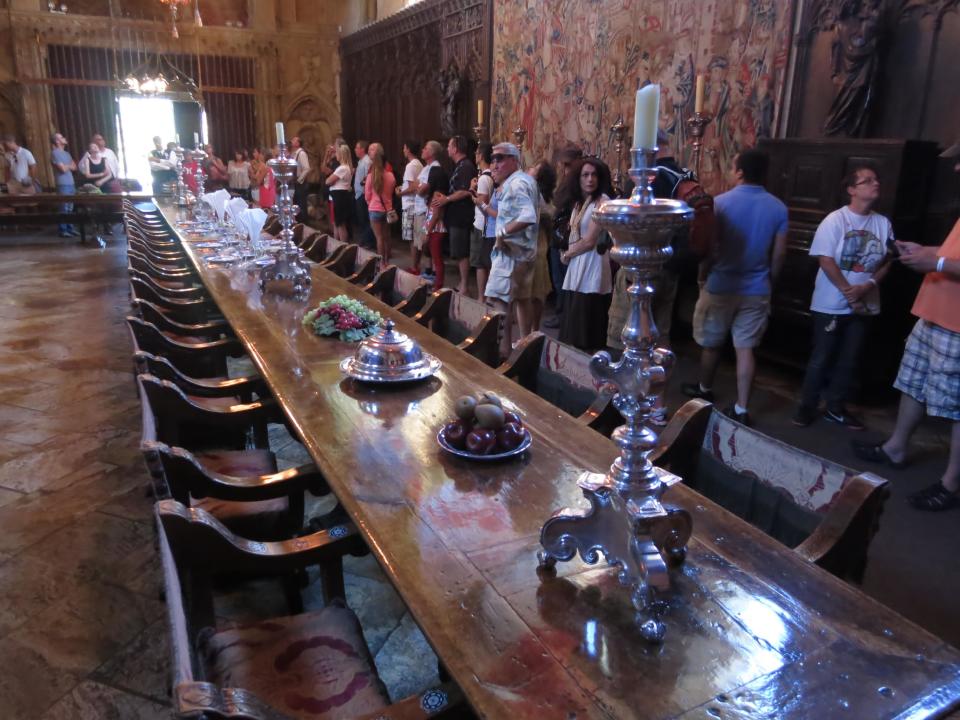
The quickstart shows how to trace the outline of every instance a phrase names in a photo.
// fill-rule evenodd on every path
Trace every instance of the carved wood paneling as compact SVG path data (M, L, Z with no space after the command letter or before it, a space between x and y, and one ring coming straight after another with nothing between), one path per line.
M343 131L348 141L363 139L382 142L395 169L403 167L402 144L406 139L441 139L441 93L439 85L439 73L454 61L460 70L462 79L456 118L457 131L469 135L475 120L476 99L483 98L489 104L491 0L425 0L346 37L341 42L341 100Z

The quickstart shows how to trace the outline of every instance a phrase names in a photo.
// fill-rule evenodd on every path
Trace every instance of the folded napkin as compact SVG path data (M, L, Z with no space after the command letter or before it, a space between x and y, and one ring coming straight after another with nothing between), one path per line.
M225 190L219 190L212 193L206 193L201 196L202 200L207 203L215 210L219 222L223 222L224 214L227 202L230 198L229 192Z
M240 216L248 207L246 201L242 198L237 197L229 200L226 204L226 211L234 225L234 226L239 228L241 225Z
M259 208L245 209L240 213L238 225L247 233L251 241L255 243L261 240L261 232L267 218L266 212Z

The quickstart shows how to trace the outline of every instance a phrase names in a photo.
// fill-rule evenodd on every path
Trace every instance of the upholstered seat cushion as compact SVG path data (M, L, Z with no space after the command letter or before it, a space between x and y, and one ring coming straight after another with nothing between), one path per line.
M192 500L192 505L203 509L218 519L233 532L243 537L258 540L285 539L289 534L288 519L289 503L286 497L250 502L234 501L208 497ZM209 470L216 473L236 477L248 477L276 473L275 457L270 450L256 449L240 451L218 451L198 454L197 459Z
M200 634L200 651L209 678L219 686L242 688L253 693L277 710L292 717L314 720L333 720L359 717L385 708L389 703L386 691L378 676L356 616L348 609L339 605L331 605L320 610L298 615L272 619L254 624L213 632L209 630Z

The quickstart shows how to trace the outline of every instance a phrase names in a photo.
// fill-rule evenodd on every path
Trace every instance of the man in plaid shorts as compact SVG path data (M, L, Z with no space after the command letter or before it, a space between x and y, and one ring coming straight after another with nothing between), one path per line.
M907 341L899 372L894 385L902 393L894 433L883 444L854 443L854 451L861 459L887 464L895 468L905 468L908 441L924 414L952 420L950 451L947 468L939 481L907 498L914 508L927 511L941 511L960 506L960 313L957 309L960 305L960 222L958 220L943 245L936 247L896 241L900 261L904 266L926 275L911 312L919 318Z

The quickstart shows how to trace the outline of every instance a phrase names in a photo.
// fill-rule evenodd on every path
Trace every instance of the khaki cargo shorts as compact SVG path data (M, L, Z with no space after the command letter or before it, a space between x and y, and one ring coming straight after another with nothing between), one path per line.
M703 348L716 348L722 346L729 332L732 336L734 348L753 348L759 344L767 327L770 307L770 295L730 295L714 294L702 289L695 307L693 318L693 333L695 341Z

